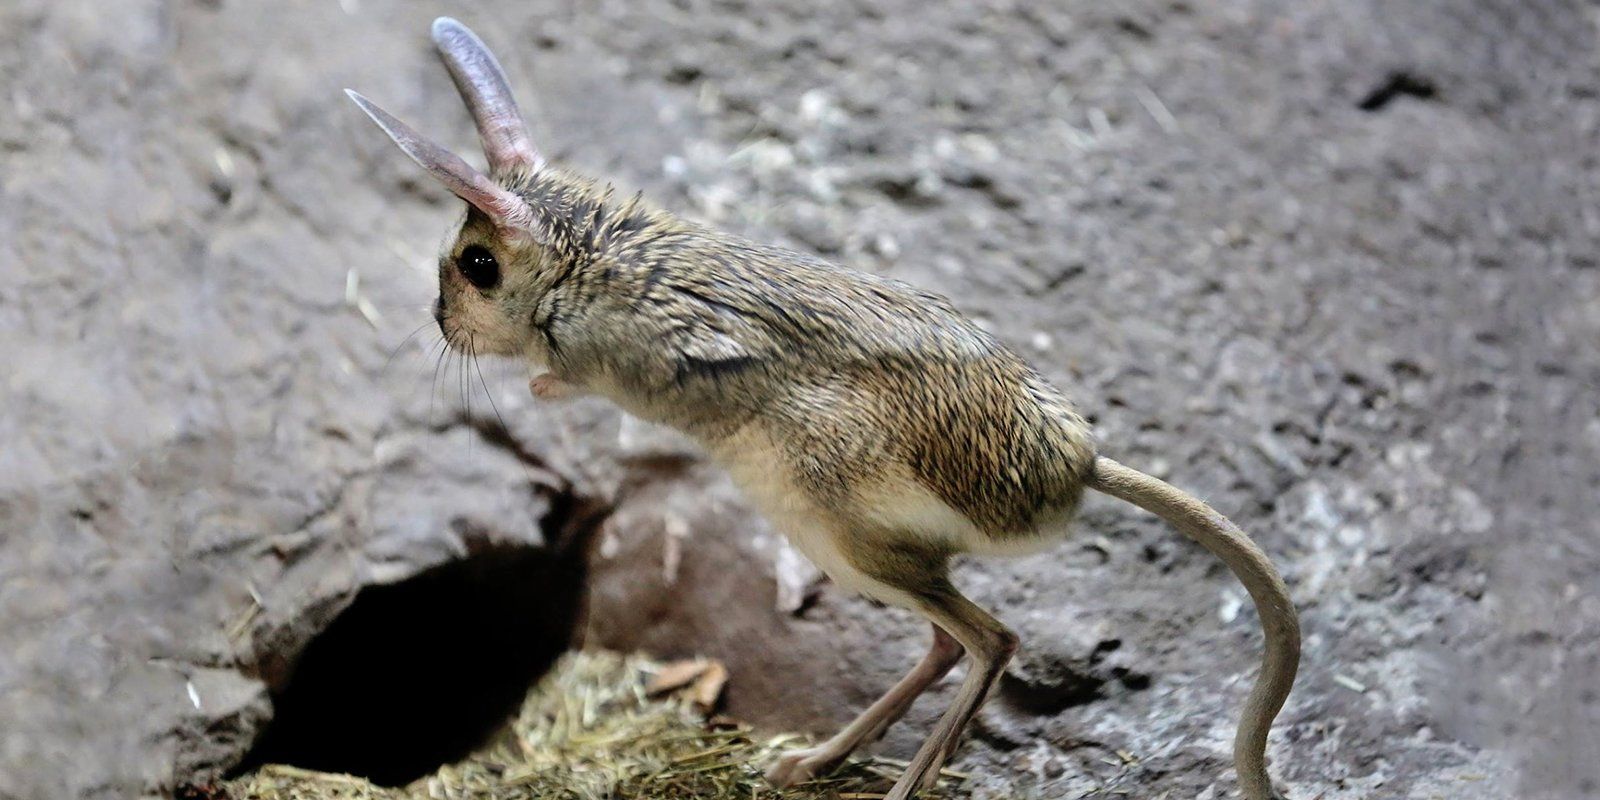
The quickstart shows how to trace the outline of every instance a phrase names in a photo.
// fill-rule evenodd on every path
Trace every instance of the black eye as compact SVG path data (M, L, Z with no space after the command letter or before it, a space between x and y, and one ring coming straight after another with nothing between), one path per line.
M464 249L456 262L459 271L471 284L480 289L489 289L498 284L500 276L498 264L493 255L483 246L473 245Z

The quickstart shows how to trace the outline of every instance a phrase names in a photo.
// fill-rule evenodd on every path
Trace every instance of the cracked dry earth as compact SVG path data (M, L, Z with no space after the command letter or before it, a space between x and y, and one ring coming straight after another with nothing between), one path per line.
M1295 798L1578 798L1600 796L1600 583L1600 245L1600 73L1596 5L1575 0L1243 2L703 2L290 3L12 0L0 6L0 478L0 798L127 797L214 775L242 757L267 722L295 657L361 587L404 579L492 545L543 547L559 508L579 502L610 510L593 549L587 641L669 657L702 652L730 665L729 712L771 729L827 731L891 683L925 645L920 623L817 583L688 444L591 401L534 405L517 365L437 363L427 319L433 255L458 207L391 149L338 91L352 85L463 152L476 152L468 121L425 37L434 14L457 14L498 49L547 152L695 217L943 291L1080 398L1108 453L1193 489L1242 524L1282 566L1304 617L1306 666L1273 738L1274 771ZM1230 797L1227 744L1260 647L1253 611L1221 565L1150 518L1110 501L1092 501L1075 540L1030 559L962 564L959 582L1023 636L1024 651L958 757L974 797ZM893 731L880 752L906 756L950 694L947 684ZM491 670L499 653L444 634L464 663ZM442 689L420 683L395 689L395 704Z

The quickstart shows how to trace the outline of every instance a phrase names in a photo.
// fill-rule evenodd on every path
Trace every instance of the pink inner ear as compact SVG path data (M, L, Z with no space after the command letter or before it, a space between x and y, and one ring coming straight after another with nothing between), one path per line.
M487 215L500 227L516 229L526 229L532 224L533 218L530 207L521 197L500 187L481 173L475 173L475 181L470 186L459 188L442 178L456 195Z
M354 91L346 90L349 96L410 158L423 167L452 192L490 217L499 226L524 230L533 223L533 211L521 197L497 185L488 177L472 167L459 157L419 133Z

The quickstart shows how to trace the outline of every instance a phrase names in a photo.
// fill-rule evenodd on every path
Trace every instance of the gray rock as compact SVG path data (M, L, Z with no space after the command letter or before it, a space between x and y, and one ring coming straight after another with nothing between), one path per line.
M860 264L946 293L1081 399L1109 453L1191 488L1241 523L1282 564L1305 618L1306 668L1273 739L1274 770L1297 797L1563 798L1593 793L1600 770L1585 748L1600 724L1592 683L1600 637L1592 499L1600 482L1600 223L1594 214L1600 78L1589 11L1572 2L1119 3L665 3L574 5L543 0L476 5L458 12L498 49L546 152L746 235L851 253L890 240L896 255ZM362 590L461 562L484 542L543 549L553 509L578 502L610 511L594 542L587 640L669 656L704 652L730 664L730 712L774 729L826 730L850 718L919 657L928 633L918 620L786 574L780 610L778 543L721 476L681 440L631 424L597 401L534 405L516 366L436 367L427 320L434 252L458 207L375 135L337 89L353 85L463 152L476 149L470 126L427 45L428 5L18 2L0 8L0 470L0 797L128 797L203 779L244 756L302 655ZM1009 697L986 711L960 758L975 795L1227 797L1228 739L1260 648L1253 611L1215 560L1134 509L1091 500L1076 544L1022 560L962 563L958 582L1025 637ZM948 684L921 702L880 748L906 756L950 696ZM790 160L725 157L766 139ZM665 176L669 157L694 169Z

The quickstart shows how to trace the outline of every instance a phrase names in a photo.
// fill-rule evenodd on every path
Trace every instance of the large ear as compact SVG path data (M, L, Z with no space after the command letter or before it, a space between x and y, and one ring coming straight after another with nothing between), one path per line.
M531 225L534 215L528 204L519 196L502 188L457 156L436 143L423 137L413 129L354 91L347 89L346 93L407 155L445 185L449 190L487 215L498 225L527 230Z
M452 18L440 17L432 24L432 37L451 77L474 119L492 172L499 172L518 165L539 169L545 162L532 142L514 99L504 72L490 51L471 30Z

